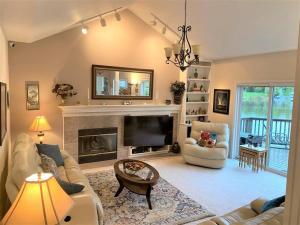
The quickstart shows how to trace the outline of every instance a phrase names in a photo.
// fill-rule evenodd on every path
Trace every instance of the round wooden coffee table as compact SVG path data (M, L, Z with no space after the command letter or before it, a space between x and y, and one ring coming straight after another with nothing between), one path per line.
M116 198L122 191L125 187L129 190L137 194L141 195L145 195L148 203L149 209L152 209L150 198L151 191L153 188L153 186L157 184L159 177L159 173L155 168L148 164L144 162L138 160L130 159L126 159L117 161L114 165L115 174L120 186L115 195Z

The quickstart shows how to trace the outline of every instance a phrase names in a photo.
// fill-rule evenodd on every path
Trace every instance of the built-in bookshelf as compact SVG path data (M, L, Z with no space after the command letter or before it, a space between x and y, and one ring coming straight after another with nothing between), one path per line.
M193 65L186 70L186 97L184 102L185 106L185 124L187 127L191 126L193 120L202 121L208 121L208 109L210 97L209 94L210 82L210 78L211 62L200 62L200 65Z

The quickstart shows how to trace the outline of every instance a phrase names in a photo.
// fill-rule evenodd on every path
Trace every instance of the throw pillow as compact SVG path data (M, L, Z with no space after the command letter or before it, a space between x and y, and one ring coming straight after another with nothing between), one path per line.
M42 154L40 155L41 159L41 166L43 170L43 172L50 173L52 173L54 177L59 177L58 169L56 164L54 160L46 155Z
M40 155L42 154L46 155L54 160L57 166L64 166L64 161L62 156L58 145L39 144L36 144L38 151Z
M58 168L54 160L46 155L42 154L41 155L41 160L42 162L41 166L43 170L43 172L52 173L53 175L56 179L58 183L65 192L70 195L71 194L73 194L81 192L85 186L84 186L80 184L72 183L65 181L59 178Z
M198 141L198 145L201 145L199 146L204 147L213 148L216 143L216 135L217 134L204 131L201 131L200 136ZM212 139L212 134L215 137L213 138Z
M285 196L282 196L271 200L264 203L261 209L261 213L262 213L273 208L278 207L284 202L285 202Z
M72 183L64 181L58 178L57 179L56 177L57 181L62 188L66 193L70 195L73 194L81 192L85 186L84 186L80 184Z

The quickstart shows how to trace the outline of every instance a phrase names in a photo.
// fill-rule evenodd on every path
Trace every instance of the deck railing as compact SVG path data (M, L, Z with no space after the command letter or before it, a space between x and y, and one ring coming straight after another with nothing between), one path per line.
M280 148L284 147L285 148L289 148L290 141L291 125L291 120L285 119L275 119L271 120L271 128L270 143L274 146L280 146ZM240 131L246 134L250 134L255 136L266 137L267 119L265 118L259 118L249 117L247 118L242 118L241 121L241 129Z

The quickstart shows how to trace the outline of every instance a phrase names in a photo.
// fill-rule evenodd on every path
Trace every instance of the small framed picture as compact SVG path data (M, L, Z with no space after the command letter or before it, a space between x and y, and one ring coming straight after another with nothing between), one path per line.
M37 81L27 81L25 82L26 90L26 109L29 110L39 110L40 108L39 90L39 82Z
M0 121L0 129L1 127L0 134L0 138L1 146L2 146L7 130L7 89L6 84L1 82L0 85Z
M213 112L218 113L225 114L229 114L230 98L230 90L224 89L214 89L214 95L213 108Z

